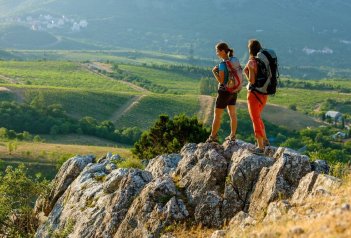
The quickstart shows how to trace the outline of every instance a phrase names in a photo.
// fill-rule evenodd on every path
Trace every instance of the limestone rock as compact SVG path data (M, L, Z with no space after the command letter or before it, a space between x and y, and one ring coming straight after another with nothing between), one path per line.
M146 186L136 199L135 198L125 218L119 227L114 237L116 238L123 237L143 238L144 237L159 237L164 227L175 221L183 219L188 215L188 213L182 200L175 198L177 191L172 179L167 175L163 175L165 176L156 178Z
M117 229L124 218L133 200L140 192L145 185L151 181L152 177L150 172L133 169L119 169L109 174L102 164L89 164L75 180L56 203L47 220L37 231L36 237L51 237L52 233L61 231L70 224L74 227L70 237L113 237Z
M80 174L83 169L90 163L92 163L95 157L90 155L86 156L80 156L78 155L66 161L62 166L60 170L55 177L52 183L52 189L49 194L48 197L39 199L36 203L34 211L37 215L42 211L47 216L51 211L55 204L67 189L70 185Z
M195 215L194 213L195 220L198 224L202 224L206 226L213 227L220 227L222 224L221 210L222 200L221 196L216 193L218 192L210 191L203 195L204 196L203 198L196 207L195 210Z
M286 215L291 207L290 203L286 200L280 200L282 201L277 201L270 203L267 209L267 214L265 218L264 217L264 222L273 222L278 220L282 218L283 215Z
M240 211L230 220L229 225L233 227L238 227L242 229L249 226L254 225L258 222L251 216L249 214L242 211Z
M329 166L326 161L322 160L316 160L311 163L311 170L321 174L329 174L330 167Z
M308 197L315 196L321 194L330 194L332 189L338 188L341 184L341 180L332 176L327 175L323 174L318 174L317 172L313 171L312 171L301 179L301 180L298 187L295 192L292 198L292 202L295 203L301 203Z
M270 203L279 199L283 199L290 198L293 194L298 185L301 178L311 171L311 167L307 156L301 155L295 151L283 148L278 148L278 149L274 156L277 160L272 167L262 169L260 173L258 181L255 186L254 191L251 197L249 212L252 216L263 215L263 211L268 205Z
M253 188L256 183L261 170L264 167L270 167L274 162L273 158L264 157L253 154L247 149L241 149L232 154L232 159L228 175L226 181L224 196L223 208L223 214L225 218L229 219L233 217L237 212L242 211L247 211L249 206L250 198Z
M178 164L182 157L178 154L170 154L168 155L162 155L155 158L150 161L145 169L147 171L151 172L154 178L157 177L161 176L165 174L169 174L174 171L177 167Z
M227 168L228 164L226 160L222 155L223 151L223 148L213 143L204 143L198 147L194 154L198 161L196 164L184 177L180 178L179 186L186 189L186 193L188 200L191 205L197 205L203 197L208 191L215 191L220 194L219 190L223 187L225 181L225 177L227 172Z

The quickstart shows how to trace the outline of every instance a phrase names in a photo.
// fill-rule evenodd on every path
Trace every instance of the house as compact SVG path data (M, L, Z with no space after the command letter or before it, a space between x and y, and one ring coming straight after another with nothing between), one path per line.
M343 115L339 112L335 111L327 111L325 115L326 118L328 118L332 119L333 122L336 123L340 122L341 123L343 119Z
M339 139L345 139L346 137L346 133L342 132L338 131L340 132L335 133L332 137L334 140Z

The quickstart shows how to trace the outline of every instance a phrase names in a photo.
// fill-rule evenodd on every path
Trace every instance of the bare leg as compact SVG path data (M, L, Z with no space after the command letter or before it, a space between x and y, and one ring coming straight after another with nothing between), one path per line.
M258 137L256 138L258 146L260 149L264 149L264 138L262 137Z
M214 114L214 119L213 119L211 135L212 137L216 137L219 129L220 128L221 120L224 109L216 108L215 107Z
M227 108L228 113L230 117L230 125L231 129L230 138L235 137L237 128L237 120L236 109L235 105L228 105Z

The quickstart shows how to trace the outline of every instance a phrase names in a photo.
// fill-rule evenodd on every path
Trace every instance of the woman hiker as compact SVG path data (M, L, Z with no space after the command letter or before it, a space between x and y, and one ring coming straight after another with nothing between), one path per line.
M248 109L253 126L255 136L256 140L257 148L255 148L253 152L256 154L264 154L265 145L266 146L270 145L269 144L266 134L265 127L262 119L261 114L267 102L268 96L253 90L255 84L257 73L257 63L255 59L258 53L262 48L260 42L255 39L248 40L249 59L244 69L244 72L248 81L249 81L247 87L248 91L247 95Z
M216 54L222 61L211 70L213 74L218 83L218 92L214 112L214 116L211 133L209 137L206 142L218 142L218 132L220 127L222 115L225 108L230 116L230 124L231 132L229 136L224 139L235 143L235 139L237 127L236 103L237 97L237 93L231 93L226 90L224 86L228 80L228 70L225 61L230 60L232 64L236 64L240 65L238 59L234 56L234 52L232 48L231 50L226 42L220 42L215 46Z

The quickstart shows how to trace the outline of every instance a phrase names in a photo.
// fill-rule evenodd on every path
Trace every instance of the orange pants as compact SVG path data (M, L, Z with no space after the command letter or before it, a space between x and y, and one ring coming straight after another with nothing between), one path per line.
M265 128L263 121L262 122L261 114L267 101L268 96L255 92L248 91L247 97L248 103L248 109L253 125L254 133L256 138L262 137L264 138L266 137Z

